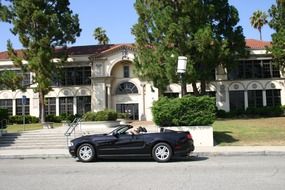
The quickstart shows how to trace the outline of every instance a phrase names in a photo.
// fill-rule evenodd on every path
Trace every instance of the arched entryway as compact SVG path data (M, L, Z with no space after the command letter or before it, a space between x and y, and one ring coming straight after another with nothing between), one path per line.
M138 94L138 89L134 83L130 82L122 82L117 86L116 91L115 93L118 98L116 99L119 100L116 104L116 111L122 113L126 113L128 118L129 119L134 120L138 120L139 118L139 104L133 101Z

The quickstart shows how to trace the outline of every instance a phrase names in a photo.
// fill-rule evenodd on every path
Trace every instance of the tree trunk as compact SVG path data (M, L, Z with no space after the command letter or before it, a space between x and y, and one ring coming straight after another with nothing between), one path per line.
M199 96L199 92L197 87L196 82L192 82L192 84L194 96Z
M44 104L45 106L44 101L44 94L41 90L39 93L39 105L40 111L39 109L40 113L39 117L42 124L43 123L45 122L45 117Z
M206 81L205 80L201 80L201 90L200 95L205 95L206 93Z

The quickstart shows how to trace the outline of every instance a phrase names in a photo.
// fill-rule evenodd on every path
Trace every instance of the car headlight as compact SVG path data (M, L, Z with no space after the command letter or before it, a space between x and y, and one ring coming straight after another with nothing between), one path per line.
M68 146L70 147L74 145L74 143L70 141L69 140Z

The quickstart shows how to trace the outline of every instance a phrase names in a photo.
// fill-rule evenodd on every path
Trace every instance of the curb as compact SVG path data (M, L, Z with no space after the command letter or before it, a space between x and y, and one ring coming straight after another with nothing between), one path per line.
M230 152L194 152L190 154L190 156L197 157L208 157L223 156L227 157L236 156L285 156L285 151L240 151L232 152L234 151ZM72 158L72 156L68 154L32 154L28 155L0 155L0 160L3 159L67 159Z
M32 154L30 155L0 155L0 160L3 159L54 159L69 158L73 158L69 155L65 154L36 154L32 155Z
M234 151L230 152L194 152L189 155L194 156L200 157L211 156L230 156L228 157L233 156L285 156L285 152L283 151Z

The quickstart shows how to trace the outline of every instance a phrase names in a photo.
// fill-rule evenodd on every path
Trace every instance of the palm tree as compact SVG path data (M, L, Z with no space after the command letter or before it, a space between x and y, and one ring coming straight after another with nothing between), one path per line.
M260 36L260 40L262 40L262 34L261 30L264 25L268 23L267 17L269 16L266 13L259 10L258 10L253 13L253 14L250 18L251 25L256 29L258 29Z
M109 43L109 39L107 35L106 36L106 31L100 27L97 27L94 31L93 35L96 41L97 39L100 45L104 44L102 45L104 45Z

